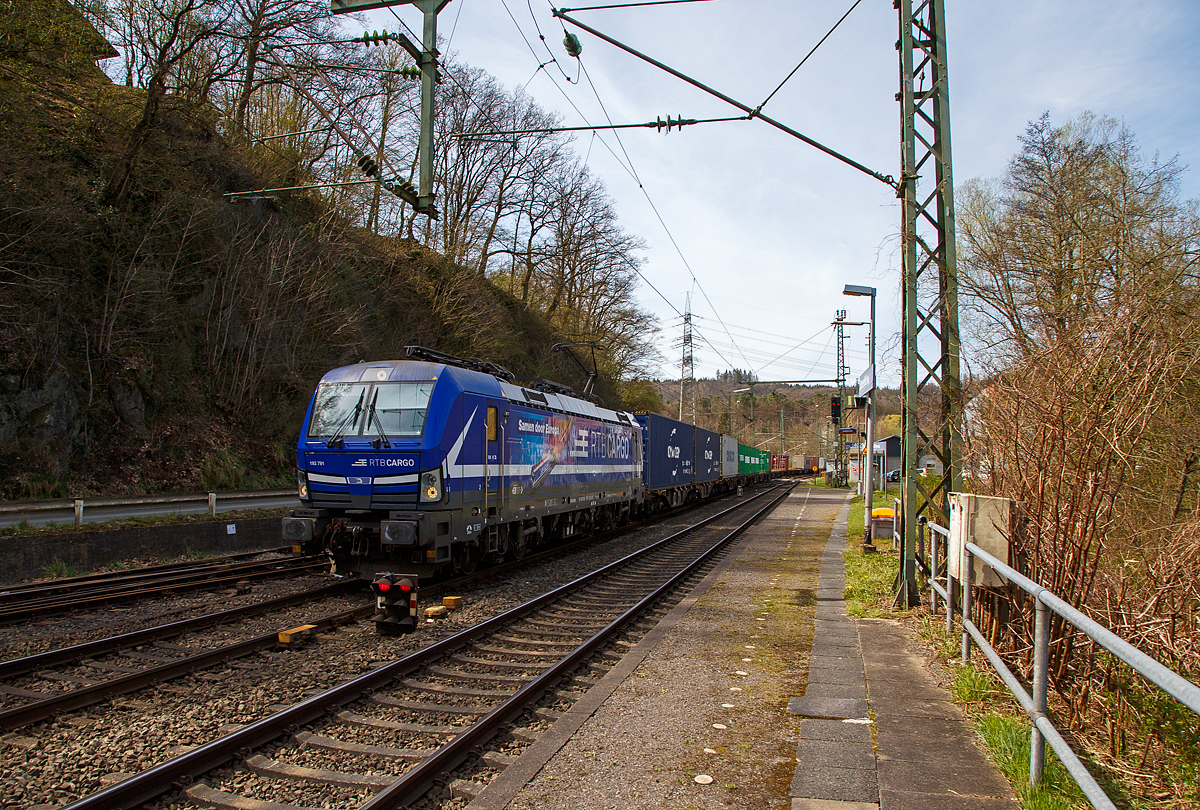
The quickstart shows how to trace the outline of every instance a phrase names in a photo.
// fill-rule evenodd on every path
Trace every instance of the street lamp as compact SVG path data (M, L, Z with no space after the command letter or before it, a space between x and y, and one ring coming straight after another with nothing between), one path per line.
M874 434L875 418L874 411L876 375L875 370L875 306L877 291L875 287L846 284L842 294L849 296L865 296L870 298L869 365L867 376L869 388L866 394L868 399L867 408L867 456L865 488L866 492L864 512L864 550L873 549L871 520L873 507L874 478Z

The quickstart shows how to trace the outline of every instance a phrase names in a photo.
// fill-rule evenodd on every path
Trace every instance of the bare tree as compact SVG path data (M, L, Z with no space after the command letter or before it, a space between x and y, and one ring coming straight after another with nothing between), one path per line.
M145 83L145 99L140 118L132 129L124 152L109 178L101 198L109 205L119 205L126 197L139 155L156 127L162 105L168 90L168 79L175 67L198 47L220 30L223 20L215 15L214 0L176 0L164 4L147 4L137 7L137 12L129 18L137 22L133 29L134 40L125 46L137 57L125 59L138 65Z
M1144 158L1128 129L1113 121L1086 115L1057 128L1046 117L1031 123L1003 182L969 182L959 196L960 267L965 298L988 382L969 408L967 467L977 490L1020 500L1024 524L1012 541L1015 564L1032 578L1118 629L1138 624L1134 617L1155 617L1141 637L1170 632L1168 648L1194 667L1195 659L1181 654L1200 645L1192 583L1169 576L1188 569L1174 549L1194 545L1200 507L1195 490L1200 442L1200 402L1194 381L1200 362L1200 222L1195 203L1179 200L1179 162ZM1099 712L1138 702L1138 687L1118 677L1113 662L1055 618L1052 622L1052 677L1071 719L1080 730ZM1009 651L1027 665L1033 622L1031 604L1013 592L995 617L1019 629L1020 640ZM1127 714L1128 725L1109 729L1114 755L1127 732L1145 736L1144 766L1154 737L1177 752L1160 752L1164 762L1181 753L1181 742Z

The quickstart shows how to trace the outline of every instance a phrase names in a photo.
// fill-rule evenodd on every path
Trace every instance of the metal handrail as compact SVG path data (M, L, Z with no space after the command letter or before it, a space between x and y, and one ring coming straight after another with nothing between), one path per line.
M75 525L81 525L84 505L93 508L128 507L151 505L175 505L208 504L210 515L215 515L217 501L234 501L284 497L297 494L295 488L253 491L234 491L165 495L36 500L32 501L0 501L0 515L14 515L66 511L74 511Z
M962 662L969 665L972 639L980 649L1031 720L1030 783L1038 784L1044 771L1045 743L1049 744L1090 803L1098 810L1115 810L1115 806L1055 727L1048 713L1048 687L1050 627L1049 615L1052 611L1196 714L1200 716L1200 687L1136 648L1047 589L1015 570L972 542L966 542L961 584ZM973 566L977 557L1002 577L1031 595L1035 604L1033 693L1028 693L971 619L973 596ZM955 610L953 581L947 569L945 589L937 582L939 542L934 541L935 532L945 538L949 555L949 530L929 521L931 560L930 575L931 609L936 612L936 595L940 594L946 602L947 632L951 632Z

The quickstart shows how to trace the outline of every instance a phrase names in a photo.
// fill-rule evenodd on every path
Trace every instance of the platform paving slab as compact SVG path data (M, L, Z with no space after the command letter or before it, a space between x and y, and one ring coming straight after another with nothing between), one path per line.
M935 793L922 793L902 792L889 789L881 789L881 808L888 810L949 810L1013 810L1018 807L1014 800L975 796L957 796L943 792Z
M867 701L837 698L825 698L811 697L807 696L794 697L789 700L787 713L809 718L836 719L848 719L867 718Z
M867 697L866 685L862 683L853 684L831 683L824 682L818 683L811 682L807 685L805 697L835 698L859 700L865 701Z
M877 774L874 769L857 769L810 765L798 765L791 789L793 797L811 798L858 802L871 802L880 796Z
M800 740L797 746L797 761L804 768L823 767L848 768L862 770L874 770L877 766L873 747L870 741L860 742L817 740Z
M799 798L792 798L791 810L878 810L878 803L856 802L850 802L830 800Z
M871 742L872 738L871 725L864 723L850 723L840 720L806 719L801 721L800 728L800 740L822 740L846 742Z
M792 697L787 711L805 716L800 725L795 776L792 783L792 810L1017 810L1010 786L977 746L960 710L929 675L923 658L913 650L904 628L892 620L853 620L845 616L845 602L838 598L844 585L845 522L849 509L847 504L839 514L822 557L808 685L803 697ZM868 718L868 710L875 723L850 722L847 718Z

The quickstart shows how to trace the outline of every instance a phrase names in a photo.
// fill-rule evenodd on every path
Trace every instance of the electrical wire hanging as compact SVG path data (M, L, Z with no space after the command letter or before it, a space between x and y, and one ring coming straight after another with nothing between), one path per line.
M757 115L771 99L792 77L807 61L815 52L833 33L857 6L860 4L861 0L856 0L851 6L825 35L821 39L805 56L800 62L768 96L763 102L758 105L751 115Z
M750 366L750 362L745 356L740 347L729 332L703 286L699 281L677 242L673 234L632 166L632 161L619 136L614 130L614 136L621 147L622 152L629 162L632 174L639 187L656 216L684 265L712 311L725 330L726 334L746 363ZM607 120L612 123L611 118L581 58L580 59L581 70L589 85Z

